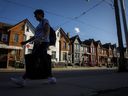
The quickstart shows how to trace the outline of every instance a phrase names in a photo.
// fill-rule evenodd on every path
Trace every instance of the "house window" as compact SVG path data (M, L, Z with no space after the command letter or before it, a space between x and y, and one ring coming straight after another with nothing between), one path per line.
M90 53L90 50L89 52L90 48L88 47L86 47L85 50L86 53Z
M84 52L84 47L81 47L82 50L80 51Z
M66 42L63 43L63 48L66 49Z
M79 44L75 44L75 49L76 51L80 51L80 45Z
M67 53L65 52L63 52L63 61L66 61L67 59Z
M14 34L14 42L18 42L19 36L18 34Z
M56 51L52 51L52 56L51 57L52 59L56 59Z
M75 53L75 59L77 59L81 56L79 56L80 54L79 53Z
M112 55L112 50L109 50L109 55Z
M1 41L6 42L8 41L8 35L6 34L2 34Z
M93 47L91 47L91 53L95 53L95 48Z
M68 43L68 51L70 49L70 45Z
M75 53L75 62L79 62L80 60L80 54L79 53Z

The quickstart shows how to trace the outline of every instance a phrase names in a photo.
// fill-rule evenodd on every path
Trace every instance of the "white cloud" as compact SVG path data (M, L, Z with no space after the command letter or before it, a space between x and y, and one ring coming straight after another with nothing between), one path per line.
M80 29L77 27L76 27L73 29L77 32L75 33L80 33Z

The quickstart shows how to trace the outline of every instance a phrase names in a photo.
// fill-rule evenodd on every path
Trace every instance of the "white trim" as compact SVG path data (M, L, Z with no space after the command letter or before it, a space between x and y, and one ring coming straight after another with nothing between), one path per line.
M14 46L8 46L9 49L24 49L22 47Z
M5 44L0 44L0 48L9 49L24 49L22 47L14 46L9 46Z

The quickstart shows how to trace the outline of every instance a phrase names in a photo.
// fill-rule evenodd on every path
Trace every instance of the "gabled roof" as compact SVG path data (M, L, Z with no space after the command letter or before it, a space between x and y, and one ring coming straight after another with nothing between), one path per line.
M74 43L75 40L78 39L78 40L81 45L82 42L79 37L79 35L76 35L70 38L70 40L71 43Z
M91 45L92 41L94 44L94 39L89 39L82 42L87 45Z
M66 40L70 41L69 37L67 35L62 28L59 28L59 32L64 36Z
M25 19L21 21L10 28L11 29L12 29L16 26L22 23L26 23L30 24L30 26L34 29L36 28L32 25L28 19Z
M101 46L102 45L100 40L96 41L95 40L95 44L96 46L100 45Z
M117 48L116 44L112 44L114 45L111 45L112 49Z
M104 48L108 48L106 49L112 48L112 44L110 43L106 43L102 45L103 47Z

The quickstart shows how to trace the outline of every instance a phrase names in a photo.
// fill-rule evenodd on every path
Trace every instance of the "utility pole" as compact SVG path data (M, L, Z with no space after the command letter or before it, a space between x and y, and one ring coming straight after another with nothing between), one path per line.
M119 47L119 51L120 55L119 60L118 72L123 72L128 71L126 69L124 55L124 50L122 36L121 28L120 17L119 8L118 4L118 0L114 0L114 5L115 9L114 7L115 11L116 23L117 29L118 43Z
M128 48L128 31L127 27L126 16L125 9L124 0L120 0L121 10L122 11L121 14L122 12L123 23L125 36L126 42L126 48Z

